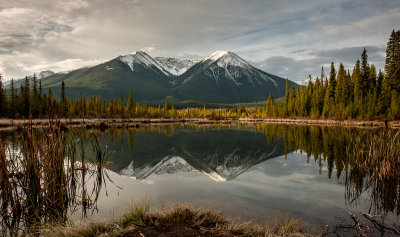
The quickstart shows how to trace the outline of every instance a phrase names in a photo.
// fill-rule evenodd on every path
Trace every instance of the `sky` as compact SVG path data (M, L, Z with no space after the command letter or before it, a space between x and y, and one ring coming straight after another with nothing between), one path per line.
M295 81L305 80L309 75L318 76L322 65L328 72L330 62L335 62L337 67L341 61L346 68L352 68L365 47L368 52L369 62L375 64L379 70L384 68L386 45L392 30L400 30L400 0L309 0L305 1L293 0L241 0L51 0L0 0L0 72L5 80L16 79L46 70L65 71L98 64L141 49L152 56L164 56L185 59L199 59L207 56L218 50L227 50L232 51L262 70Z

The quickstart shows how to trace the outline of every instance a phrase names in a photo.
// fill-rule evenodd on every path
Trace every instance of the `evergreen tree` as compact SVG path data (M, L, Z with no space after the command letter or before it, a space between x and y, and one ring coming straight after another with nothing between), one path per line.
M134 100L133 92L131 89L128 97L127 108L127 114L128 112L129 116L132 116L133 115L134 105L135 107Z
M367 51L364 47L364 49L361 55L361 69L360 67L361 77L360 90L362 99L364 99L368 93L369 85L370 85L369 76L369 70L370 72L368 61Z
M21 102L22 104L21 109L22 107L21 115L25 117L26 118L30 115L31 111L31 100L30 89L30 85L28 77L26 75L25 81L23 87L21 87Z
M39 115L39 105L38 96L37 79L36 74L34 74L33 77L32 98L31 97L32 105L32 114L34 118L37 118Z
M288 111L289 97L289 87L288 78L286 78L286 82L285 97L285 111L286 115L288 115Z
M340 63L337 79L337 84L335 94L335 103L338 105L344 105L346 99L344 94L345 88L346 72L342 63Z
M334 66L334 62L331 62L331 68L329 76L328 86L327 91L327 95L332 98L336 97L335 96L335 91L337 82L336 81L336 74Z
M10 88L10 94L11 92L10 99L10 117L14 119L17 111L16 109L17 95L14 83L14 79L11 79Z
M361 61L357 60L355 66L353 70L352 76L352 80L354 87L354 101L357 107L361 106L363 101L362 84L361 79L362 81L361 74L360 62Z
M393 30L390 36L389 40L387 44L386 55L385 66L385 70L387 82L390 89L390 90L395 89L399 94L400 92L400 31L395 31Z
M64 81L62 81L61 86L60 103L61 112L63 117L67 116L67 107L65 91L65 85Z

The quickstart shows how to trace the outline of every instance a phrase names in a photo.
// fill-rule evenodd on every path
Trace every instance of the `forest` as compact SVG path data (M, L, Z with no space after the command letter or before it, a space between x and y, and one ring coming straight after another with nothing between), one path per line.
M168 103L166 98L164 105L154 106L149 106L145 103L135 103L134 95L132 89L126 101L123 96L103 102L101 96L86 98L81 94L80 99L66 98L66 85L62 81L60 97L56 99L50 88L47 93L42 90L41 81L34 75L31 83L27 76L24 83L19 88L15 88L13 79L8 89L4 88L0 73L0 118L46 118L50 113L54 113L61 117L71 118L78 117L97 117L101 118L114 117L128 118L133 117L196 117L219 118L245 117L268 118L302 118L325 119L360 119L364 120L381 119L389 119L393 120L400 119L400 31L393 30L387 44L385 65L384 72L377 70L374 64L369 64L367 52L365 48L361 54L361 59L357 60L352 70L345 68L341 62L337 73L334 62L331 63L329 74L325 74L325 69L321 67L321 75L313 79L310 74L308 85L289 88L287 79L285 98L275 98L269 95L264 106L244 107L239 106L232 108L206 108L206 106L194 108L178 109Z

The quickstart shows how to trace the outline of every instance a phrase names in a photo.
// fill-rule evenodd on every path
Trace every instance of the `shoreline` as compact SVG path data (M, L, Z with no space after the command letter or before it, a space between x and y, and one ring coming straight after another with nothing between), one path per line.
M130 127L136 127L150 125L178 125L182 124L187 125L224 125L247 124L277 124L299 126L319 126L367 128L385 128L385 120L346 120L324 119L287 118L230 118L220 119L198 118L89 118L84 120L75 118L73 119L69 119L61 118L59 124L70 127L75 127L84 126L89 129L91 128L95 128ZM26 125L31 122L27 119L0 119L0 130L13 130L20 126ZM42 127L47 126L49 119L33 119L32 122L33 127ZM400 120L386 122L389 128L400 129Z
M222 125L249 124L277 124L299 126L315 126L344 127L367 128L385 128L385 120L346 120L324 119L287 118L230 118L220 119L198 118L167 118L89 118L84 120L75 118L71 119L61 118L59 124L70 127L75 127L84 126L89 129L91 128L95 128L132 127L136 127L150 125ZM0 130L13 130L20 126L26 125L31 122L27 119L0 119ZM33 127L42 127L47 126L49 119L33 119L32 122ZM400 120L387 121L388 128L400 129Z

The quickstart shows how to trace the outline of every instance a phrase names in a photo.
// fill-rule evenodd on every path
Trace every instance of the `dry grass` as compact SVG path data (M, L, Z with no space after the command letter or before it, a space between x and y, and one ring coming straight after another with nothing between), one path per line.
M400 172L400 130L383 129L376 132L370 137L364 138L360 136L356 138L352 146L348 152L349 156L348 162L352 171L365 172L370 176L376 179L382 180L394 177L397 177Z
M149 205L146 201L133 204L130 210L124 214L118 219L111 221L99 222L95 222L85 225L73 225L58 227L43 228L41 234L45 236L55 237L102 236L204 236L304 236L309 236L299 221L282 215L278 215L270 222L261 225L257 225L249 223L236 223L223 217L220 212L210 209L205 210L201 209L196 209L189 205L174 204L170 208L159 210L151 210Z

